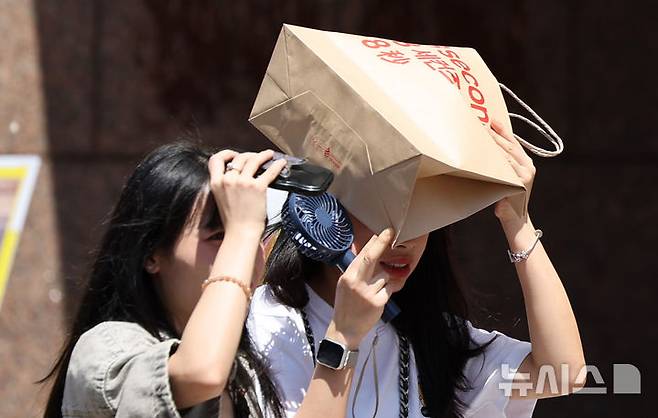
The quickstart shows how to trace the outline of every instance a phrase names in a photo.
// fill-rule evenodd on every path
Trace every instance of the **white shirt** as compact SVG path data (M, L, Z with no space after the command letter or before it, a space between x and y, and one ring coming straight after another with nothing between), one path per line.
M278 302L268 286L261 286L255 292L247 322L247 326L256 349L265 357L271 369L271 375L278 390L288 418L293 417L301 404L314 372L313 358L304 329L303 321L299 312ZM467 323L475 343L482 344L487 342L497 334L496 340L488 346L484 354L468 360L463 371L473 390L456 395L467 405L464 417L511 418L531 417L537 400L513 400L505 396L503 390L499 388L499 383L508 381L502 375L502 364L509 364L509 369L516 369L531 350L530 343L517 340L496 331L490 332L476 328ZM368 333L359 346L359 355L348 402L347 417L352 417L352 407L358 380L376 334L379 335L376 346L376 363L378 374L379 400L377 418L399 418L398 364L399 356L397 333L392 325L378 321L377 325ZM333 316L333 308L317 295L310 287L306 286L310 298L306 310L315 341L314 353L316 352ZM375 410L376 395L373 371L373 360L372 355L364 373L353 415L359 418L371 418ZM414 356L411 349L409 397L409 418L423 418L418 391L418 379Z

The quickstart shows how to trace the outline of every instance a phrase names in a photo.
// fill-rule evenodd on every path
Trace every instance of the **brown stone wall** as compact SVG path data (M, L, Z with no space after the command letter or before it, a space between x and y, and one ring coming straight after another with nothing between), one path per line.
M40 61L40 42L35 13L32 3L18 0L0 2L0 107L0 154L38 154L44 159L33 196L30 212L24 228L0 313L0 417L35 416L41 407L44 393L32 384L48 367L52 359L52 350L61 343L64 330L61 297L61 270L52 168L48 153L49 147Z
M612 363L633 363L643 374L643 395L574 396L540 401L534 416L647 416L656 368L652 345L658 342L654 296L657 290L655 246L658 230L653 223L658 205L655 183L658 172L658 142L652 128L657 108L651 77L656 67L655 33L648 33L655 20L649 5L633 2L511 0L503 2L421 0L401 2L330 0L319 1L203 0L84 1L80 0L0 0L0 153L39 153L44 161L0 315L0 417L38 416L46 391L31 383L44 375L56 354L77 302L79 281L84 274L90 252L102 232L101 220L110 210L125 177L145 152L188 131L199 131L209 143L259 149L268 145L246 121L282 22L411 41L476 47L499 79L528 101L565 139L566 153L554 160L535 159L538 171L530 209L535 223L546 232L543 241L560 272L578 318L588 363L598 366L612 391ZM505 260L505 240L489 209L455 226L457 248L468 286L476 290L478 324L496 328L518 338L527 338L522 296L512 268ZM21 128L14 134L8 128L16 120Z

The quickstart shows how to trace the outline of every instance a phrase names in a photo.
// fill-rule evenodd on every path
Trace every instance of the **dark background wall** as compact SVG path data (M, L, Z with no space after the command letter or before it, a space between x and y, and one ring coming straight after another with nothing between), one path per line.
M4 0L0 5L0 153L39 153L44 164L0 316L0 417L37 416L46 390L30 383L43 376L54 357L78 300L77 282L84 273L89 254L102 232L101 221L117 197L124 179L148 150L188 132L198 132L211 144L263 149L269 144L246 120L282 23L417 42L476 47L499 80L512 87L564 137L566 152L556 159L534 158L538 171L530 208L534 223L546 233L543 241L561 275L577 316L588 363L598 366L611 393L613 363L633 363L642 373L643 395L579 395L539 401L535 416L615 417L648 415L657 369L654 355L657 336L655 298L658 288L655 221L658 204L654 183L658 175L658 143L653 126L658 111L652 78L657 65L655 16L649 2L554 1L520 0L489 2L470 0L455 2L424 0L400 2L369 1L163 0L123 1L56 0ZM506 260L504 237L490 209L455 225L456 246L467 284L477 298L473 311L478 325L496 329L521 339L528 339L521 291L513 270ZM7 133L6 128L13 119L22 122L20 133Z

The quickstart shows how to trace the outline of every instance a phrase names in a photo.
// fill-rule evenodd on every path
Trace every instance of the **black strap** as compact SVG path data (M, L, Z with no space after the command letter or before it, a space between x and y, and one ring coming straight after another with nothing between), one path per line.
M399 341L399 384L400 416L402 418L407 418L409 410L409 391L410 369L410 345L408 339L398 331L396 329Z
M303 322L308 343L309 343L310 351L312 356L313 364L316 365L316 360L315 349L314 338L313 334L308 317L304 309L299 309L302 317Z

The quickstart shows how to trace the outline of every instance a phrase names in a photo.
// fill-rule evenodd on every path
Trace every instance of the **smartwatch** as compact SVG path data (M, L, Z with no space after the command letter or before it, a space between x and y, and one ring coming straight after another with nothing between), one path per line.
M336 370L341 370L349 366L351 367L355 365L358 357L358 350L348 350L346 346L335 341L325 338L320 343L317 355L317 363L329 368Z

